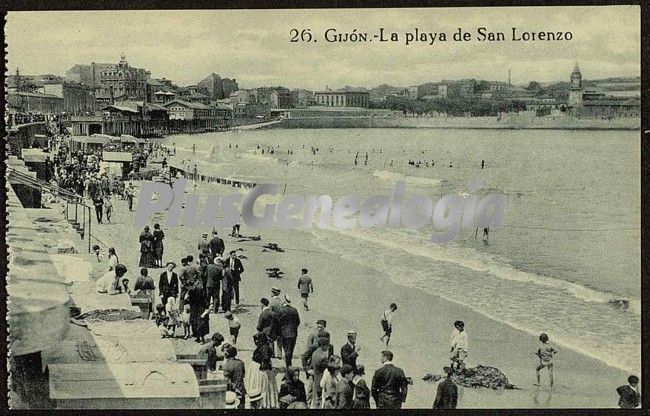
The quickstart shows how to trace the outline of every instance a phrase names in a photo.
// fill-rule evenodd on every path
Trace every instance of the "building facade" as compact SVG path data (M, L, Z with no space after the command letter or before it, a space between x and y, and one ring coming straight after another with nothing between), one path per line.
M200 103L194 103L179 99L175 99L163 105L169 112L169 120L195 120L206 119L210 117L209 107Z
M15 92L8 92L6 96L9 111L24 113L41 113L45 114L62 113L64 110L64 99L55 95L49 94L44 94L25 92Z
M250 104L252 100L252 92L249 90L239 90L230 94L230 101L231 105L236 106Z
M641 107L639 98L622 97L609 95L593 89L585 89L583 86L582 75L577 62L570 76L570 88L568 102L568 107L570 114L577 117L590 118L602 118L609 119L613 118L630 117L639 118L641 113Z
M222 78L217 74L213 73L196 84L202 90L213 100L228 98L231 94L239 89L236 79Z
M46 83L39 88L39 92L56 96L63 99L63 111L68 114L81 114L95 111L95 102L92 89L90 86L79 83L67 81L52 83Z
M292 96L290 91L286 90L275 90L271 92L271 108L276 109L286 109L290 108L291 104Z
M316 105L332 107L358 107L369 108L369 97L370 93L366 91L336 90L337 91L328 90L324 91L319 91L314 93L314 97Z
M303 89L295 89L290 91L291 95L291 108L303 108L315 104L314 97L314 93L311 91Z
M115 65L102 69L99 73L99 80L97 93L96 97L98 101L111 103L122 100L147 100L147 82L150 77L150 73L144 69L130 66L126 60L126 58L123 54L120 61Z

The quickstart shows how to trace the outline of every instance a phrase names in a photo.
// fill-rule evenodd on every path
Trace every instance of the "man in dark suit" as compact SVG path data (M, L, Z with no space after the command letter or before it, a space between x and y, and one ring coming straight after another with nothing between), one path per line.
M237 258L235 249L230 252L230 257L227 262L227 265L231 273L232 279L234 296L236 305L239 305L240 298L239 291L239 283L241 280L241 275L244 271L244 269L241 260Z
M209 243L209 248L211 253L213 257L223 256L225 249L225 245L223 239L220 238L216 230L213 230L212 234L213 236Z
M266 298L261 298L260 302L262 310L258 319L258 323L256 328L258 332L262 332L266 335L268 340L273 327L275 322L275 317L269 306L269 300Z
M433 406L434 409L454 409L457 407L458 393L458 388L452 379L453 371L449 366L447 369L447 378L438 384L436 397Z
M168 298L171 297L177 298L179 291L179 282L177 274L173 271L176 266L175 262L168 262L166 266L166 270L160 275L158 286L162 305L166 305Z
M408 381L402 369L393 365L392 360L394 355L389 351L382 351L382 367L375 372L372 382L371 394L374 399L378 409L401 409L402 404L406 399L408 391Z
M356 372L356 361L358 357L360 349L356 344L357 334L355 331L348 331L347 334L348 342L342 346L341 351L341 355L342 363L350 365Z
M208 306L212 298L213 302L213 307L214 313L217 313L221 306L220 303L220 299L221 281L223 277L223 266L220 257L216 257L213 262L206 265L206 287L207 302Z
M628 379L628 385L621 386L616 389L620 397L618 404L620 408L628 409L632 409L638 407L640 403L640 395L637 389L638 389L639 378L635 375L631 375Z
M300 318L297 309L290 305L290 300L285 293L283 305L278 310L276 320L279 326L279 333L282 344L282 348L285 354L285 361L287 368L292 366L292 359L298 333L298 329L300 324Z

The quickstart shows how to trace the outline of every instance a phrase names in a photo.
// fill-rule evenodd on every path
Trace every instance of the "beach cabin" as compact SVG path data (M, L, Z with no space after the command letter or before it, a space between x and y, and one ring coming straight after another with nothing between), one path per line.
M112 140L112 136L105 135L101 134L94 134L91 136L71 136L70 141L70 148L72 151L76 151L80 150L84 151L89 150L102 150L104 145Z
M48 366L49 380L49 394L57 409L140 409L163 408L195 408L200 397L198 383L191 366L186 364L170 363L142 362L143 363L107 364L57 364Z

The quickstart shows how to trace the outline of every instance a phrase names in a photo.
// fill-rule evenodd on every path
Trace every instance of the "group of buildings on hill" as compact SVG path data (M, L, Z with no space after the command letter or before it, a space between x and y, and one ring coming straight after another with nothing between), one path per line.
M573 116L583 118L640 117L640 79L612 79L601 82L592 81L588 86L583 80L577 62L567 83L558 83L546 88L533 81L526 87L514 85L509 81L488 81L468 79L430 83L404 88L383 85L371 91L371 100L391 109L391 104L399 106L406 100L424 102L455 100L462 105L463 100L475 102L479 101L506 102L515 103L538 116L563 113Z
M165 78L153 78L148 70L131 66L123 54L119 62L112 64L103 63L77 64L70 68L64 76L48 75L26 76L19 73L7 77L7 97L9 113L51 113L63 115L70 120L74 134L90 135L94 133L146 135L181 131L188 132L223 128L257 119L290 114L289 109L328 107L383 108L404 107L404 102L444 102L465 100L469 102L517 102L519 107L543 115L562 112L579 117L640 117L640 101L638 97L617 97L585 85L577 64L570 76L570 82L559 89L544 89L534 81L526 88L503 81L487 81L468 79L424 84L402 88L383 85L371 90L349 87L334 90L327 88L321 91L288 88L280 86L240 89L236 79L225 78L213 73L194 85L182 87Z

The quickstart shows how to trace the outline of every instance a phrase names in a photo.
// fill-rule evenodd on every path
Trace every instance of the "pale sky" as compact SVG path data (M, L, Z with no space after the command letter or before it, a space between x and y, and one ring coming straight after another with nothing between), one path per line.
M640 75L640 6L591 6L587 7L535 7L391 9L137 11L9 12L5 29L8 69L13 74L18 66L23 74L62 74L75 64L117 63L123 50L132 66L149 69L155 78L165 77L180 85L194 84L213 72L225 77L236 78L241 88L278 85L311 89L336 88L347 85L371 87L386 83L397 86L407 86L449 79L471 78L507 81L508 68L512 70L512 83L542 82L567 80L576 60L586 79ZM327 43L324 36L325 29L377 33L383 27L388 32L399 32L400 40L396 43L382 43L375 39L369 43ZM566 42L514 42L510 40L513 26L520 31L571 31L574 40ZM475 36L481 25L493 32L505 32L506 42L453 42L450 36L460 27ZM404 44L404 34L417 28L424 32L446 32L447 42ZM290 31L294 29L310 28L318 43L290 43Z

